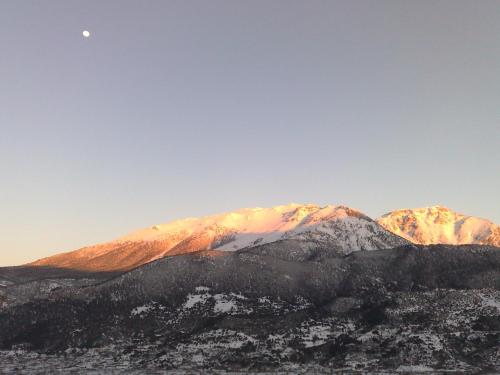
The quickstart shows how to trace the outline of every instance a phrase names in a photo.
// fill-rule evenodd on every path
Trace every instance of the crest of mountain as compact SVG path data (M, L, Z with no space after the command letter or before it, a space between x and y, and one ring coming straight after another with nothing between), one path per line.
M346 254L358 250L373 250L391 248L407 244L406 240L389 232L367 216L356 210L345 206L332 206L302 205L292 204L267 208L247 208L232 212L199 218L189 218L155 226L135 232L111 242L85 248L36 261L32 265L57 267L91 271L107 271L126 270L168 256L188 253L205 250L234 251L281 240L299 240L304 244L312 246L325 246L340 254Z
M418 244L449 244L453 245L470 244L476 244L491 245L500 247L500 227L492 222L481 218L463 215L441 206L432 206L423 208L399 210L387 213L376 221L387 230L412 242Z

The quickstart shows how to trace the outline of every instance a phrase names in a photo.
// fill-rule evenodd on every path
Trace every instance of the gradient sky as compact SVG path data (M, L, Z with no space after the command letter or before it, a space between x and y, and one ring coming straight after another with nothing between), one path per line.
M500 1L305 1L188 1L53 1L3 0L0 6L0 265L18 264L48 255L115 238L135 229L183 217L205 215L244 207L270 206L292 202L349 205L375 217L394 209L442 204L460 212L500 221ZM91 32L91 38L82 38L84 28Z

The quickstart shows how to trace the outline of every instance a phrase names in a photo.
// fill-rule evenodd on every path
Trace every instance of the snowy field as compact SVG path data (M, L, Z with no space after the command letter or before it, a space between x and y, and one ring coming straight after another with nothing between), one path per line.
M88 352L82 355L67 354L63 356L56 356L22 352L11 352L0 351L0 374L84 374L149 374L153 375L158 374L186 375L203 374L222 374L226 375L247 374L264 375L313 374L339 374L362 373L364 372L344 368L338 369L323 367L315 365L289 365L274 371L255 372L249 371L228 371L223 369L211 370L204 368L189 368L172 370L155 368L145 363L142 368L132 363L114 357L112 352L99 351ZM401 366L395 371L399 374L436 373L433 369L422 365ZM393 374L394 371L372 373L382 375Z

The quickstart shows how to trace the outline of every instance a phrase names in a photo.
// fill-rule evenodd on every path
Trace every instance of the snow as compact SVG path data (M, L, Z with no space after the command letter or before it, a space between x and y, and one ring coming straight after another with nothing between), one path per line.
M82 258L90 260L114 252L117 258L129 256L136 246L141 249L155 242L157 249L144 263L162 258L171 251L190 252L189 243L193 243L193 250L205 249L225 251L233 251L262 244L270 243L284 238L319 238L330 241L336 240L335 246L344 249L346 253L354 250L386 248L406 244L401 238L394 236L389 240L390 234L362 213L349 207L329 205L325 206L291 203L292 204L265 208L245 208L232 212L197 218L189 218L156 225L135 232L111 242L86 248L64 255L60 255L55 258L46 258L35 263L39 265L71 265L71 262L80 262ZM182 242L183 247L179 250L174 248ZM125 246L128 251L115 251ZM373 240L380 234L384 239ZM113 259L113 263L120 263L120 259Z
M202 305L206 303L211 299L215 302L213 309L214 312L219 313L226 313L238 311L238 307L237 302L238 300L242 301L248 299L241 294L232 293L228 294L217 294L211 295L209 292L209 288L205 287L197 287L196 290L205 293L195 294L189 294L186 301L183 305L183 309L190 309L198 305Z
M376 221L386 229L414 243L427 245L428 244L450 244L454 245L467 244L483 244L490 243L500 247L500 241L494 238L495 234L499 232L499 227L488 220L470 216L466 216L441 206L432 206L423 208L400 210L391 212L382 216Z
M191 360L192 362L193 363L197 365L201 365L203 364L205 359L203 355L201 354L196 354L194 355L193 355Z
M234 301L221 300L217 300L215 305L214 308L214 312L226 313L235 310L237 310L237 306Z
M237 299L242 300L247 300L247 297L244 296L240 293L230 293L230 297L231 296Z
M211 296L207 293L203 294L190 294L187 296L187 300L184 304L183 307L184 309L188 309L192 308L196 305L205 303L210 297Z
M131 312L131 316L135 316L145 314L152 310L153 306L149 304L147 305L145 305L134 308Z
M317 326L312 326L308 327L302 339L305 347L309 348L317 346L322 345L326 343L326 339L332 334L331 327L324 325L319 325Z
M443 345L440 338L436 335L429 332L424 332L426 333L422 333L411 335L409 336L412 337L417 337L426 345L434 350L441 350L443 349Z
M166 307L162 306L155 302L151 302L151 303L136 307L131 311L131 315L132 317L139 316L143 317L147 314L156 309L164 310L165 308Z
M209 296L204 311L188 311L176 324L183 329L205 312L211 317L215 304L231 302L241 310L249 303L260 313L242 320L231 319L225 324L211 325L200 330L195 330L178 340L172 339L167 349L163 340L151 341L147 338L129 337L113 340L113 345L88 349L71 347L64 353L48 355L32 352L21 345L15 347L9 352L0 352L0 362L5 373L78 373L82 372L103 373L198 373L217 372L216 368L229 368L232 364L246 364L233 374L261 370L260 363L274 363L277 367L268 373L404 373L476 373L485 368L492 373L498 373L497 349L481 346L492 333L485 331L473 331L469 323L456 328L445 323L456 313L468 317L471 322L498 304L500 293L494 289L468 290L437 290L407 294L400 292L393 294L395 306L386 308L389 325L367 326L356 317L339 314L301 314L304 320L288 319L282 308L275 310L278 319L269 325L267 317L261 322L268 325L256 330L262 311L254 303L272 303L272 298L264 296L257 298L239 293L211 294L209 287L201 286L195 288L199 294ZM431 326L404 322L406 317L396 314L414 310L407 307L419 304L421 311L429 311ZM151 301L135 308L136 314L146 314L151 307L156 312L162 307L159 303ZM478 368L459 360L473 352L478 352ZM338 354L329 350L337 348L337 343L349 345ZM179 311L167 311L161 318L171 315L176 319L180 316ZM163 329L154 335L158 338L173 331ZM296 298L297 303L309 303L302 298ZM74 330L71 334L76 339L81 336ZM337 360L327 359L340 354ZM298 371L306 364L311 367ZM169 321L164 327L173 327Z
M318 230L328 234L333 234L326 228L321 229L321 223L344 221L345 228L358 230L361 237L371 234L368 229L363 229L363 224L370 223L371 228L377 224L367 221L366 217L358 211L342 206L326 206L322 207L310 204L304 205L293 203L288 205L265 208L248 208L228 213L204 217L198 219L192 218L175 221L167 224L155 225L154 227L139 231L118 240L119 242L136 241L153 241L177 238L177 240L172 240L171 247L191 236L198 236L205 235L214 240L215 246L211 248L228 252L254 245L273 242L283 238L288 238L293 235ZM228 235L232 236L228 242L217 247L217 237Z
M240 349L246 344L251 343L255 344L258 340L242 332L225 329L218 329L211 331L205 332L197 336L194 341L197 343L181 344L177 345L177 351L189 350L202 350L208 353L217 349L217 348L228 349ZM200 354L198 351L196 354Z
M485 307L489 307L496 308L500 314L500 300L498 300L493 297L488 296L482 293L480 293L478 294L482 301L483 306Z
M323 243L346 254L358 250L373 250L391 248L412 243L427 244L437 243L450 244L486 243L500 246L500 228L488 220L462 215L440 206L396 211L387 214L375 221L358 211L345 206L304 204L291 203L291 204L266 208L245 208L231 212L197 218L189 218L156 225L135 232L111 242L82 249L65 255L61 255L36 262L37 265L68 266L80 263L83 257L89 261L109 253L117 254L110 263L119 264L122 259L129 257L131 253L151 247L155 249L144 263L156 260L169 255L201 250L233 251L285 239L309 240L311 244ZM115 251L124 247L128 251Z
M434 372L436 371L432 368L427 366L421 365L403 365L398 367L396 371L399 372L417 373L424 372Z

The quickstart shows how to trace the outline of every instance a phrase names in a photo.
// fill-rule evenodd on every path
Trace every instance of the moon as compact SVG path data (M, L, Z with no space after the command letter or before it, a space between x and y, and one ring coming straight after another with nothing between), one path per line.
M88 30L84 30L82 33L83 37L88 38L90 36L90 32Z

